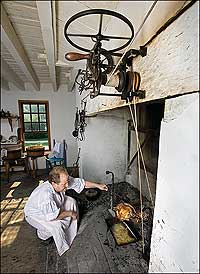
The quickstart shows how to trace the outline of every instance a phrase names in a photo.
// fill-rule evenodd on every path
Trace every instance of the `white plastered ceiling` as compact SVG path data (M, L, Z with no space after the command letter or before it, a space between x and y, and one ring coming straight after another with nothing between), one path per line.
M5 89L9 89L9 83L12 82L18 89L25 90L25 83L31 83L34 89L39 91L42 83L51 83L54 91L58 90L59 85L67 83L69 92L72 86L78 69L85 67L85 60L70 62L65 59L65 54L72 51L74 52L87 53L76 49L67 42L64 35L64 26L68 19L73 15L81 11L91 9L106 9L118 12L128 18L132 23L136 34L141 24L154 1L1 1L1 77ZM133 48L137 48L141 45L145 44L166 21L185 5L187 1L157 1L156 5L147 23L131 46ZM97 33L99 17L88 16L76 21L71 28L74 33ZM106 33L110 35L125 36L130 34L129 30L121 25L120 20L114 20L110 17L104 16L103 28ZM82 47L91 49L94 44L90 39L76 38L74 41ZM107 49L116 45L120 45L121 41L115 40L110 43L106 41L103 46Z

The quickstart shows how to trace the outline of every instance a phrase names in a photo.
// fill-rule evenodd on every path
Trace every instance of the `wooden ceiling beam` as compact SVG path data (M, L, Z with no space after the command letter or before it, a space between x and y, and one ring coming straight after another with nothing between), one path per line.
M33 85L35 89L39 91L40 89L40 84L37 76L33 69L29 59L17 35L12 25L4 8L2 4L1 5L1 39L4 45L8 50L20 67L29 80Z
M43 39L44 44L47 56L47 64L48 62L50 76L52 83L54 91L57 91L56 67L56 49L54 28L53 15L52 1L36 1L36 4L38 9L38 13L40 21Z
M9 90L9 86L8 81L1 76L1 87L6 90Z
M17 74L13 71L5 61L1 58L1 72L3 79L9 82L12 82L15 86L21 90L25 90L24 82L19 78Z
M57 62L57 49L56 45L57 41L57 36L56 21L56 1L51 1L52 5L52 15L53 29L54 37L55 53L55 59Z

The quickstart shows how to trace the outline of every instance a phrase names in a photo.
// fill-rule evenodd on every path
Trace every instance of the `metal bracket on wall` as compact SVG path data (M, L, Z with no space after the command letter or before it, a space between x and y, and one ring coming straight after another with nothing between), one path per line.
M127 51L118 67L118 71L119 83L117 87L115 87L116 90L121 93L121 98L122 100L126 100L126 102L130 101L130 103L133 99L133 97L137 97L140 99L144 99L145 97L145 92L144 90L140 90L141 77L139 73L135 71L130 71L130 67L132 66L133 58L140 55L143 57L147 55L147 48L142 46L141 45L140 50L133 49L129 49L131 50Z

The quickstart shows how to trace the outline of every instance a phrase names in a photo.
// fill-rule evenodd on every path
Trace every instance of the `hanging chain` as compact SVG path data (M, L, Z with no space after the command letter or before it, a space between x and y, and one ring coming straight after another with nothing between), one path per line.
M87 125L86 121L85 123L86 106L86 102L81 102L81 107L83 103L84 104L83 109L81 111L77 109L79 108L77 107L75 118L74 126L75 128L73 132L72 131L72 135L80 141L83 141L85 138L84 131L85 133L85 128Z

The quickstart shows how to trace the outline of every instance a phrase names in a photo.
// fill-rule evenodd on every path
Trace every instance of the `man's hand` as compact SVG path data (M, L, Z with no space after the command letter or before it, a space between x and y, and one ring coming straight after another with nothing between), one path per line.
M71 216L73 220L77 219L77 212L73 211L69 211L71 212Z
M100 183L91 182L89 181L85 181L85 188L97 188L104 191L108 191L108 188L106 184Z
M62 210L59 215L56 219L59 220L61 220L67 217L71 217L73 220L77 219L77 212L73 211L64 211Z
M98 188L101 190L106 191L108 191L108 188L106 184L98 184Z

